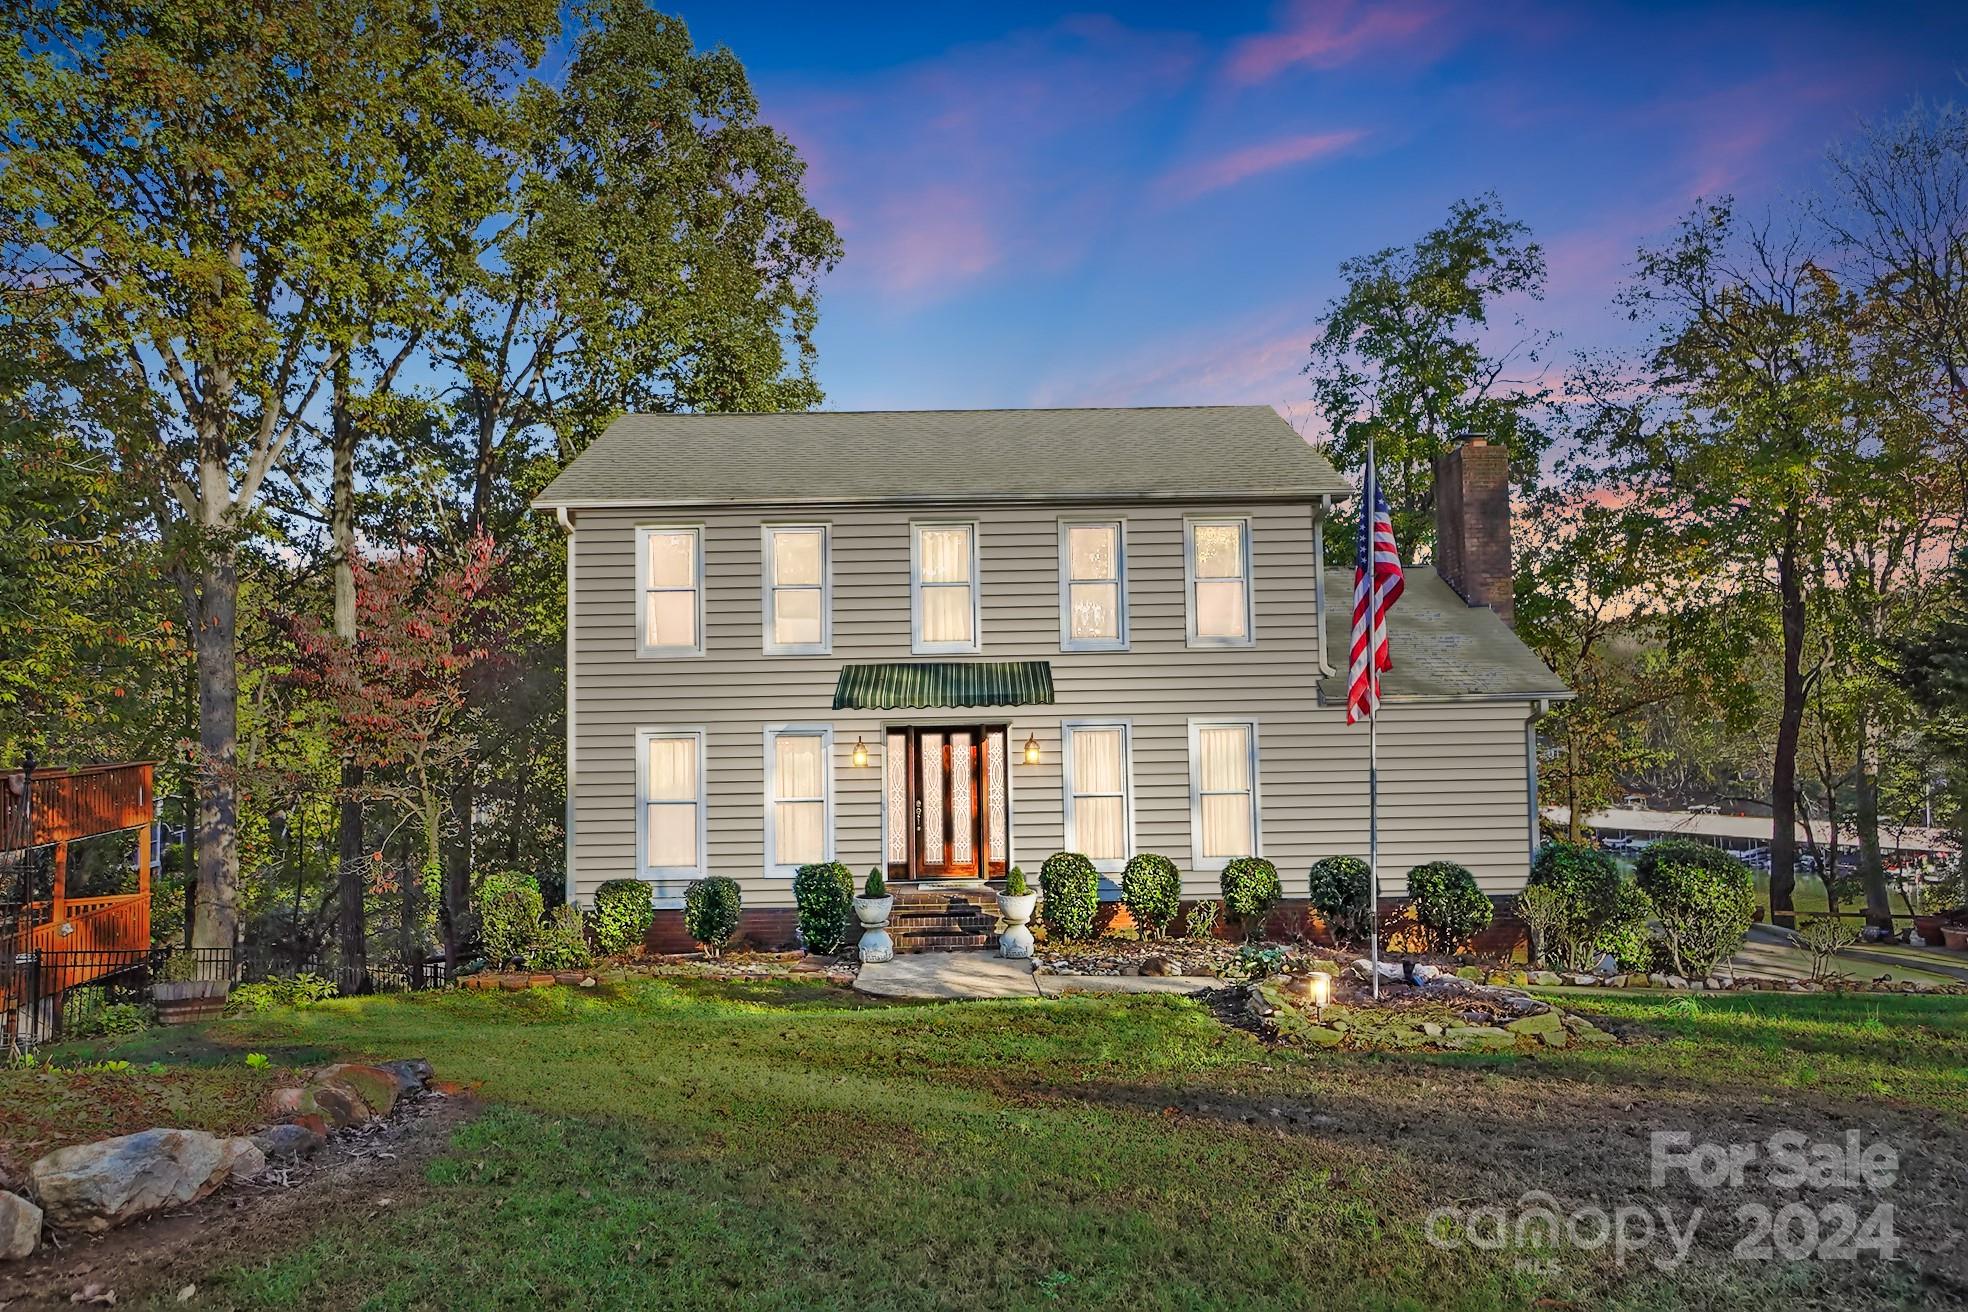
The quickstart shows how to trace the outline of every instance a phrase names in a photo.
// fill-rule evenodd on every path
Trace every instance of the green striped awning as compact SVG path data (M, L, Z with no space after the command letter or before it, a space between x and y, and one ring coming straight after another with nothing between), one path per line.
M842 668L833 702L834 709L880 710L1032 705L1054 703L1054 691L1049 661L1021 661L1017 662L925 662L848 665Z

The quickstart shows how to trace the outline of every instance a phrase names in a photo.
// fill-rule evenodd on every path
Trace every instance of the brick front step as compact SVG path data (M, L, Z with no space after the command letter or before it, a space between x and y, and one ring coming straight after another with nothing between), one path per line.
M927 934L896 939L897 952L917 952L985 949L996 946L997 939L989 935L935 934Z

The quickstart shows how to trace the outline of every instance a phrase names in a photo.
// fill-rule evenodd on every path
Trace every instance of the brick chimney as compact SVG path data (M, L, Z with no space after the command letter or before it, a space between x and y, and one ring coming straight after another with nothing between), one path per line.
M1434 461L1436 537L1434 559L1437 572L1472 606L1490 606L1508 624L1514 624L1513 578L1511 558L1510 481L1507 452L1479 436L1466 436L1450 451Z

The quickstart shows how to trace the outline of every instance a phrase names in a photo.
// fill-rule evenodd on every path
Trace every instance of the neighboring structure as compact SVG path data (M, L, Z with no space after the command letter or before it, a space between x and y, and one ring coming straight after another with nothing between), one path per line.
M1302 898L1312 861L1366 849L1366 730L1343 722L1352 560L1322 571L1321 525L1350 484L1267 407L624 417L536 498L569 531L568 896L584 902L608 878L645 878L659 906L674 913L690 880L714 872L739 881L755 936L790 935L793 870L828 857L905 882L992 879L1066 848L1094 858L1110 899L1129 855L1159 851L1183 870L1185 897L1215 896L1222 866L1252 852L1278 863L1288 898ZM1485 603L1509 604L1508 504L1505 466L1475 441L1444 459L1452 559L1466 563L1467 600L1429 571L1413 570L1390 627L1394 662L1380 728L1384 868L1390 893L1424 859L1461 860L1494 895L1520 888L1536 830L1533 720L1566 690Z
M1772 817L1737 816L1680 811L1656 811L1629 807L1599 811L1586 816L1584 823L1602 841L1611 839L1647 842L1669 837L1693 837L1739 855L1767 849L1774 834ZM1919 826L1896 827L1882 822L1879 842L1888 864L1922 865L1947 862L1958 853L1944 830ZM1829 839L1822 821L1814 826L1801 820L1796 824L1798 851L1806 855L1813 851L1813 839L1823 844ZM1552 826L1563 831L1570 823L1569 807L1551 807L1543 812ZM1841 833L1841 855L1852 856L1856 851L1856 834L1848 827Z

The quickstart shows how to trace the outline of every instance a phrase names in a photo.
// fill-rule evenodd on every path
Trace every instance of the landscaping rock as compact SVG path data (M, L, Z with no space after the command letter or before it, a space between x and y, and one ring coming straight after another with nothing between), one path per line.
M1529 1015L1509 1021L1504 1028L1514 1034L1546 1035L1564 1032L1563 1016L1558 1012L1549 1010L1539 1014Z
M291 1122L268 1127L250 1137L252 1143L267 1158L310 1156L325 1144L325 1135L307 1123Z
M1593 974L1573 974L1565 977L1565 982L1575 986L1588 987L1600 984L1600 978Z
M377 1063L377 1068L393 1075L397 1079L399 1094L427 1088L434 1075L433 1067L426 1058L410 1058Z
M1539 1036L1546 1045L1555 1048L1565 1048L1569 1040L1568 1034L1562 1027L1558 1030L1541 1032Z
M1488 1026L1459 1026L1447 1028L1443 1041L1455 1048L1492 1051L1511 1050L1516 1047L1516 1036L1501 1028Z
M33 1203L10 1192L0 1191L0 1261L23 1259L33 1254L39 1243L44 1211Z
M1531 982L1537 985L1549 987L1558 986L1564 983L1563 979L1558 973L1546 970L1541 970L1531 974Z
M1140 976L1163 977L1179 977L1184 973L1180 963L1159 955L1152 955L1142 959L1138 966Z
M159 1128L59 1150L36 1161L29 1170L35 1191L51 1225L99 1232L159 1210L183 1205L202 1198L232 1178L248 1179L265 1169L262 1151L246 1138L223 1139L200 1131Z
M392 1071L379 1066L351 1063L339 1063L318 1069L313 1078L317 1086L338 1086L353 1091L367 1113L359 1119L363 1121L386 1118L393 1109L399 1095L399 1077Z

